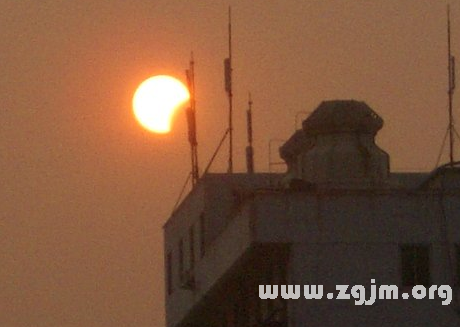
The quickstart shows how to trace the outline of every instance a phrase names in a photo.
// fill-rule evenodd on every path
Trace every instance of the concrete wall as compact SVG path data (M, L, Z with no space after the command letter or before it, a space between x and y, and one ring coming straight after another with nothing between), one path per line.
M441 197L437 194L420 194L396 191L387 191L380 194L367 194L360 192L345 192L332 195L295 193L291 194L262 194L255 197L256 225L256 242L292 242L289 269L289 283L302 285L315 284L325 285L325 290L334 291L337 284L364 285L369 293L371 279L376 279L376 285L385 284L401 285L401 268L400 245L406 243L421 243L430 245L430 271L433 284L452 284L455 262L449 263L449 249L451 258L455 259L454 243L460 244L460 194ZM459 326L460 318L454 311L454 305L446 307L441 305L441 299L431 300L381 300L372 306L360 307L345 300L304 300L289 300L289 309L292 326ZM447 235L450 247L446 247L446 234L443 230L444 214L447 219Z
M250 188L251 180L230 181L217 177L213 180L198 186L182 204L165 226L165 253L173 252L174 293L166 296L167 326L179 326L195 309L196 305L202 305L210 291L248 250L255 244L291 243L288 277L290 284L321 284L328 288L340 284L370 286L370 280L375 279L377 285L384 284L401 285L401 268L400 245L407 243L421 243L430 245L430 266L431 279L434 284L451 284L454 261L449 262L449 253L453 258L453 243L460 243L460 192L452 191L442 194L437 190L428 188L423 191L415 191L402 188L379 190L339 190L304 192ZM289 300L290 326L427 326L458 326L460 321L452 306L441 306L441 299L427 301L411 300L381 300L372 306L358 307L349 301L337 300ZM203 212L206 218L207 232L206 255L202 258L198 255L199 243L195 244L195 278L196 286L194 290L181 289L177 267L177 246L180 239L184 238L184 251L185 267L188 267L188 232L191 225L197 226L198 219ZM251 192L234 202L234 192L247 190ZM196 228L195 243L200 239ZM216 303L204 303L206 307Z

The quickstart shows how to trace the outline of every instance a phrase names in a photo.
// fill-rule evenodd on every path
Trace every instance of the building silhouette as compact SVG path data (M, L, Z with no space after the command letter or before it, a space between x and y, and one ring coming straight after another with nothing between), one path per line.
M204 326L278 326L289 327L312 326L317 327L346 326L460 326L458 287L460 280L460 170L456 163L442 166L429 173L398 173L390 171L389 155L375 144L375 135L383 127L383 120L363 101L325 101L303 122L303 126L279 150L288 167L286 174L205 174L164 225L165 245L166 319L167 327ZM398 285L399 299L376 299L374 305L356 305L354 297L348 300L326 299L326 293L332 292L337 296L336 285L350 285L347 291L354 285L363 285L369 300L371 285ZM401 299L402 292L410 292L413 285L451 285L454 292L450 305L442 305L437 292L434 299ZM302 291L299 299L259 299L259 285L299 285ZM324 285L324 299L305 299L303 285Z

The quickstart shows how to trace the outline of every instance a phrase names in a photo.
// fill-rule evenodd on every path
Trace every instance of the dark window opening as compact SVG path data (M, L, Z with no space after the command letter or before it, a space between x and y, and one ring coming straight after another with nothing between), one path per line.
M183 246L183 242L182 238L179 242L179 277L181 282L184 276L184 255Z
M431 286L430 269L429 246L420 244L407 244L401 246L401 253L402 275L402 286L413 286L418 285Z
M201 214L199 220L199 228L200 246L200 257L202 258L205 254L205 246L206 240L205 235L206 229L205 222L205 218L204 214Z
M266 270L261 274L260 285L278 285L278 298L271 300L258 300L257 311L257 318L261 326L287 326L287 302L280 295L280 291L281 285L287 285L287 276L286 263L282 261L273 262L268 265Z
M234 190L232 194L233 198L232 210L231 211L230 217L232 217L237 214L240 213L241 213L242 206L244 202L244 196L241 192L241 191Z
M190 257L189 255L190 261L190 270L193 270L194 268L195 262L194 243L195 242L194 237L194 230L193 225L192 225L189 230L189 251Z
M460 286L460 244L456 244L455 247L455 267L456 279L455 277L456 286Z
M166 263L167 285L167 291L168 295L172 294L173 290L172 271L172 255L170 251L167 255Z

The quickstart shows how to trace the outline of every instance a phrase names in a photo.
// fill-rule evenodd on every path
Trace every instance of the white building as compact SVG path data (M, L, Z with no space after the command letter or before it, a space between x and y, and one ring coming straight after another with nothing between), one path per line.
M165 224L166 319L168 327L199 326L312 326L316 327L343 326L460 326L460 303L457 299L460 276L460 169L455 165L443 166L430 173L392 173L389 168L389 156L375 144L374 137L383 124L382 119L362 101L328 101L322 103L303 123L303 129L296 132L279 150L288 167L287 174L206 174ZM398 285L399 300L377 299L373 305L355 305L355 300L326 299L326 292L334 291L337 284L366 286L366 300L370 295L371 278L375 280L375 285ZM442 305L442 298L418 300L401 298L401 293L410 291L414 284L433 285L452 284L454 297L450 305ZM259 299L259 285L301 285L301 299ZM303 285L324 285L324 296L322 300L304 298Z

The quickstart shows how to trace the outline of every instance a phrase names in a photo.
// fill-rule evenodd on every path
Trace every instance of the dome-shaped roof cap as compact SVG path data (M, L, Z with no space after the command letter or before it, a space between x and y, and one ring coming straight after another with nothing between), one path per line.
M357 132L374 134L383 127L383 120L364 102L353 100L334 100L332 101L323 101L318 107L303 123L303 129L308 135L317 134L325 134L343 132Z

